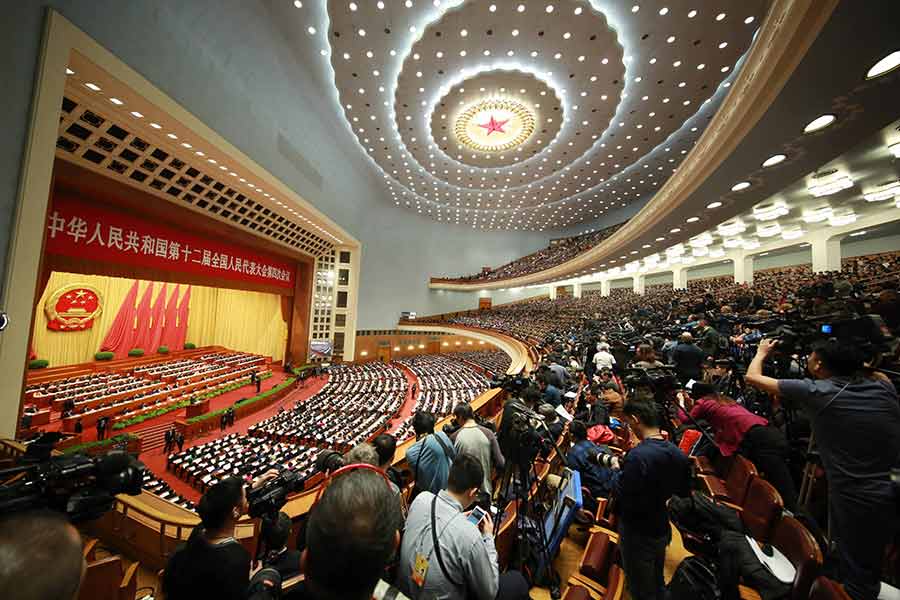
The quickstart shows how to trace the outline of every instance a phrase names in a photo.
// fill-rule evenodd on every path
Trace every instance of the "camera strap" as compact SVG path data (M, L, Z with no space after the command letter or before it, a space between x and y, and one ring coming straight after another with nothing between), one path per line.
M434 495L431 505L431 528L434 553L436 557L440 568L446 580L456 587L464 587L452 579L449 574L443 561L436 528L436 503L438 499L438 495Z

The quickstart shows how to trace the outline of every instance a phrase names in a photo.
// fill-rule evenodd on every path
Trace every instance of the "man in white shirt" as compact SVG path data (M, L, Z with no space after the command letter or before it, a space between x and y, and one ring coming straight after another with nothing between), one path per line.
M597 345L599 351L594 355L593 360L596 366L596 370L599 371L603 369L610 369L611 371L616 362L614 356L609 352L610 346L606 343L601 343Z

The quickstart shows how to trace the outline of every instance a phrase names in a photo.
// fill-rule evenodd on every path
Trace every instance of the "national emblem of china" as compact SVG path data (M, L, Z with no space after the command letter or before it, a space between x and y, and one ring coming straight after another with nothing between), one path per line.
M76 284L59 288L46 301L44 309L48 319L48 329L58 331L80 331L92 328L94 319L100 315L102 310L100 293L94 288L86 285Z

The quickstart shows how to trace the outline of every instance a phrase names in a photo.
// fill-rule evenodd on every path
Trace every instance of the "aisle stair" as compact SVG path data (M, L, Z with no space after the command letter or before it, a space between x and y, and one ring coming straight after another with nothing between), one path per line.
M165 422L148 427L135 432L142 440L141 452L148 452L163 448L165 444L165 432L173 427L173 423L170 419Z

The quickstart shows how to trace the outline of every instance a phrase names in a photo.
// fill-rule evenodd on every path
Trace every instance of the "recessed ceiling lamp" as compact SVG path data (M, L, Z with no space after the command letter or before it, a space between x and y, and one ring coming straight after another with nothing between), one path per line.
M863 230L855 232L849 234L850 237L857 237L862 236L869 232L865 231L867 230Z
M686 220L687 223L692 223L696 222L700 220L700 218L696 216L694 216L687 219Z
M825 221L832 215L833 210L830 206L826 205L817 208L804 210L802 216L803 221L810 223L817 223Z
M73 70L67 67L66 70L66 75L74 75L75 73Z
M740 191L748 188L751 186L750 182L744 181L742 181L732 186L731 190L734 191Z
M804 133L809 133L821 130L831 125L836 120L836 116L832 114L825 114L813 120L806 125L803 130Z
M852 187L854 183L852 179L836 170L832 170L817 174L813 176L813 180L808 185L808 192L815 197L821 197L831 195L848 188Z
M782 239L786 240L790 240L797 239L803 236L806 232L798 225L784 226L781 231L781 235Z
M89 82L88 82L84 84L84 85L93 91L100 91L101 88L97 85L93 83Z
M785 202L779 200L758 205L753 208L753 215L756 220L761 221L768 221L776 219L781 216L787 215L790 211Z
M144 115L141 113L137 111L131 111L131 113L130 114L136 118L143 118Z
M724 248L718 246L709 248L709 256L713 258L717 258L722 257L726 254Z
M760 242L755 239L744 240L743 247L744 250L754 250L760 247Z
M745 242L742 237L730 237L732 238L727 238L723 240L723 246L730 249L742 247Z
M722 202L716 201L707 205L706 209L714 209L718 208L722 206Z
M778 164L782 162L786 159L786 155L782 154L776 154L765 160L762 164L764 168L770 167Z
M880 60L870 68L866 75L866 79L872 79L890 72L900 67L900 50L891 53Z
M781 229L780 225L776 222L772 223L766 224L758 224L756 228L756 234L760 237L766 238L767 237L772 237L781 233Z
M732 220L721 223L717 228L717 232L721 235L726 237L730 237L738 235L742 233L746 230L746 226L741 219L736 218Z
M900 158L900 142L888 146L888 148L891 152L895 158Z
M828 220L829 225L833 227L838 227L854 223L857 219L857 216L853 210L849 208L841 208L836 210Z
M894 181L889 183L884 184L871 193L864 194L864 199L869 202L874 202L888 200L895 197L900 196L900 181Z

